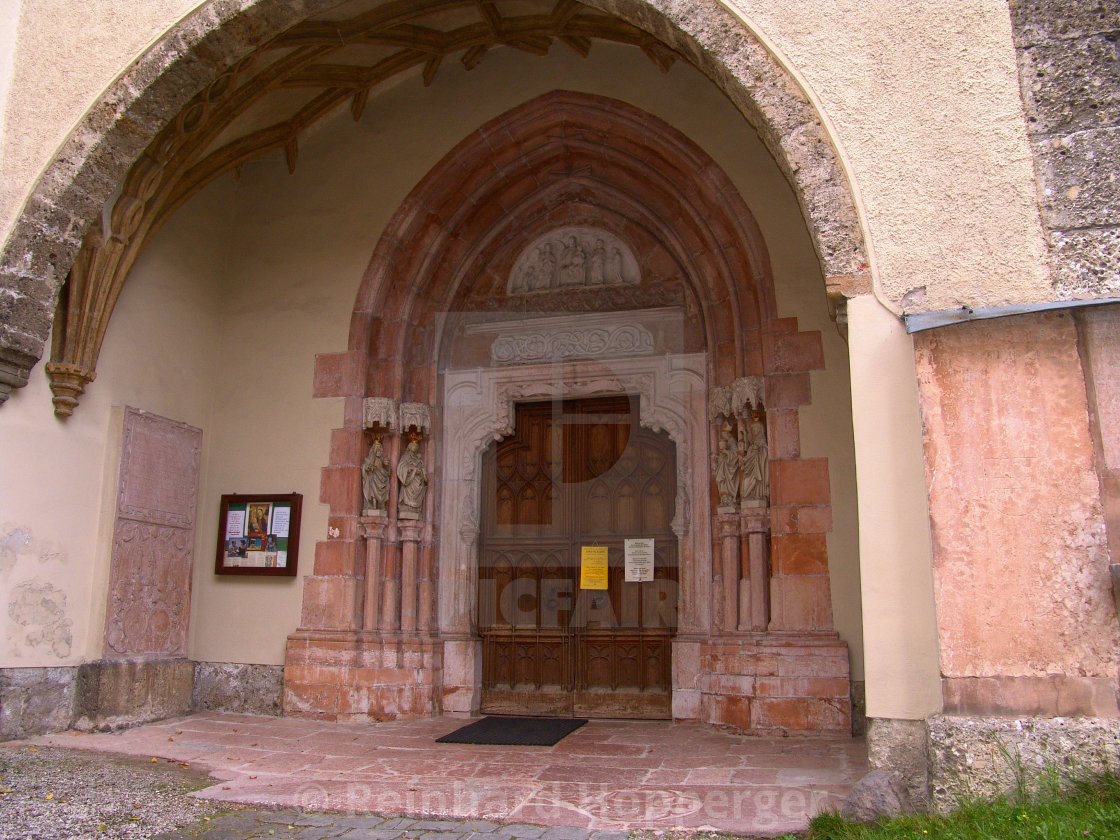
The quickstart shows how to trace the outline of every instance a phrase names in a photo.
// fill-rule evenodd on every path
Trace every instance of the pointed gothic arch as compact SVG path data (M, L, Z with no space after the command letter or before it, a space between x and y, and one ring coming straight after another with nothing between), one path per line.
M765 505L714 512L710 451L729 408L712 399L719 392L767 416L774 469L794 471L821 466L798 458L797 408L808 400L808 371L823 366L819 333L798 333L795 320L778 318L766 246L746 204L722 169L701 149L665 122L626 103L600 96L560 91L540 96L492 120L460 142L421 180L385 227L357 293L347 353L319 356L320 396L344 397L347 407L334 459L323 471L324 498L344 536L317 545L315 574L306 580L302 627L288 639L286 710L337 717L389 717L478 710L480 658L473 600L477 571L480 459L490 441L510 434L517 402L617 395L637 396L641 425L667 431L677 450L674 530L680 553L680 626L674 645L673 715L754 727L844 729L851 725L846 646L832 630L827 569L766 576L765 540L770 515ZM782 688L798 710L814 703L815 714L781 722L765 708L774 698L745 698L707 689L715 666L702 666L713 645L753 653L779 643L786 655L819 656L839 696L800 696L793 682ZM624 242L637 257L639 278L631 285L569 285L558 275L541 291L516 289L512 269L529 244L562 231L576 248L576 230ZM428 502L421 515L365 514L356 494L361 468L350 460L372 432L385 439L390 461L400 459L409 440L419 443L428 476ZM596 350L578 334L626 327L646 331L649 340L626 343L617 354ZM505 338L549 344L562 329L568 349L498 361L494 348ZM399 662L416 662L410 687L399 686ZM753 585L741 567L740 546L750 543ZM731 712L754 702L753 724ZM768 597L783 607L769 615ZM677 332L664 327L675 316Z

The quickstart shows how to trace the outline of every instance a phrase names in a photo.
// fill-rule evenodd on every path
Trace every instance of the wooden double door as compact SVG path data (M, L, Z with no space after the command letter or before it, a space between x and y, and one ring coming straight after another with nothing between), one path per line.
M671 640L677 625L678 544L671 528L676 494L675 449L667 435L639 427L636 396L518 405L514 434L491 447L483 461L482 530L480 536L478 624L483 644L482 711L493 714L658 718L671 718ZM654 539L654 581L625 582L624 542L628 538ZM581 555L585 545L608 548L608 589L581 589Z

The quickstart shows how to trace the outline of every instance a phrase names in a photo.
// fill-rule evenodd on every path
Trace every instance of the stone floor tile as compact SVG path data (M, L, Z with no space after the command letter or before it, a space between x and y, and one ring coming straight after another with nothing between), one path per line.
M536 840L543 834L545 830L542 826L519 823L505 825L501 826L496 832L506 837L521 838L524 840Z
M540 840L587 840L589 832L585 829L567 826L549 828L542 834Z
M499 828L499 824L487 821L477 820L468 820L462 823L462 830L479 833L487 833L492 832Z
M629 840L630 832L626 830L598 830L590 832L589 840Z

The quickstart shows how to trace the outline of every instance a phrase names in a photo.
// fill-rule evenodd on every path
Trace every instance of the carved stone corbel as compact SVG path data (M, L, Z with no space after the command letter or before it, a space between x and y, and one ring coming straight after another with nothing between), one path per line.
M380 429L393 432L398 430L399 407L396 400L386 397L366 397L363 402L363 428L368 429Z
M429 404L415 402L402 402L400 406L400 432L416 431L426 436L430 433L431 425Z

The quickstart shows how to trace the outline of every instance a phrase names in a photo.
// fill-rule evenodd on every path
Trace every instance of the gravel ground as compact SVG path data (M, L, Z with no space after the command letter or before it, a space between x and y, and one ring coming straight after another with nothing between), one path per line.
M0 840L62 840L66 838L101 838L105 840L149 838L180 826L197 823L218 813L219 808L212 803L182 795L213 783L205 774L165 759L154 763L131 758L25 745L0 745Z

